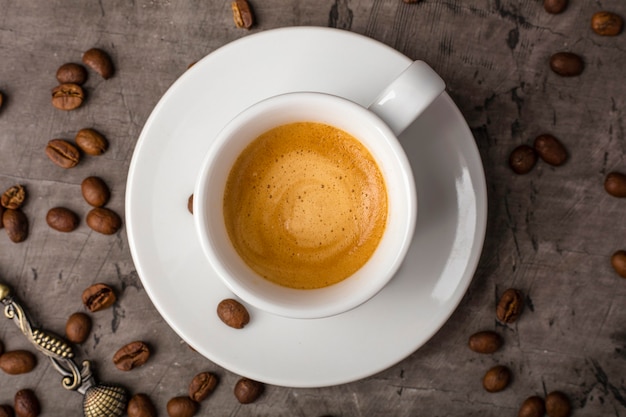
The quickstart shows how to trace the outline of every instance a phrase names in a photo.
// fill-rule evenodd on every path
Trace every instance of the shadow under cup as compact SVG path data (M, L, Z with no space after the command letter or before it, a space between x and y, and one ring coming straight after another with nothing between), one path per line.
M400 266L412 240L416 222L417 206L414 178L406 154L390 129L380 118L361 106L348 100L327 94L303 92L286 94L270 98L253 105L234 118L218 135L205 158L194 191L194 220L203 251L220 278L229 289L243 301L257 308L277 315L294 318L320 318L338 314L356 307L371 298L385 286ZM367 148L376 161L385 180L388 200L387 224L382 239L372 256L357 272L340 282L323 288L301 290L280 286L258 275L242 260L231 243L224 221L223 197L228 176L233 165L245 148L261 134L277 126L295 122L315 122L327 124L343 130L355 137Z

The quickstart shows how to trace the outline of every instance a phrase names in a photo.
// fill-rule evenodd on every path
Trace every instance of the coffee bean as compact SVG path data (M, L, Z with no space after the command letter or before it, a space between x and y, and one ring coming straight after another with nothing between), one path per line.
M10 209L5 209L2 215L2 224L10 240L15 243L23 242L28 236L29 223L25 214L19 209L14 210Z
M607 193L615 197L622 198L626 198L626 175L618 172L611 172L605 177L604 187Z
M9 405L5 404L1 404L3 405L0 405L0 417L13 417L15 416L13 408Z
M96 283L84 290L82 294L82 303L88 308L90 312L96 312L107 308L113 305L117 298L113 289L109 286L103 283Z
M483 386L485 390L492 393L502 391L508 386L511 376L510 370L506 367L501 365L497 365L488 371L483 378Z
M96 176L92 176L84 179L81 184L81 190L83 197L87 203L94 207L102 207L109 201L110 195L110 191L104 180Z
M560 52L553 55L550 60L550 68L557 74L564 77L578 76L584 71L584 63L581 57L576 54L568 52Z
M71 314L66 323L65 330L66 339L71 342L76 344L80 344L86 341L89 335L91 330L92 324L91 318L87 314L80 312Z
M73 110L81 106L84 100L85 96L84 92L80 85L71 83L66 83L55 87L52 91L52 105L58 109L68 111Z
M545 401L546 414L550 417L569 417L571 414L571 405L569 400L567 396L563 393L559 391L553 391L546 396Z
M236 27L240 28L249 29L254 25L254 16L250 5L247 0L235 0L231 2L233 17Z
M543 417L545 413L545 405L544 401L541 397L537 396L531 396L524 401L521 406L518 413L518 417Z
M74 63L66 63L59 67L56 73L56 78L60 84L66 84L68 83L80 85L84 84L87 78L87 71L82 65Z
M612 255L611 260L611 264L617 274L626 279L626 251L622 250L618 250Z
M75 137L75 141L79 148L88 155L97 156L103 154L108 148L108 141L102 134L95 130L90 128L85 128L78 131Z
M561 142L555 137L549 134L544 134L537 137L534 142L534 148L542 160L551 165L555 166L559 166L565 163L567 159L567 151Z
M512 170L516 173L522 175L528 173L533 168L536 163L537 159L537 154L533 148L527 145L520 145L513 150L510 155L509 160L509 164Z
M212 373L208 372L203 372L196 375L192 380L190 384L188 389L189 393L189 397L196 402L200 402L207 398L215 389L217 385L218 381L217 376Z
M129 401L127 407L127 413L128 417L157 417L157 412L155 406L147 395L142 393L140 393L132 396Z
M549 13L554 14L558 14L563 12L566 8L568 4L568 0L544 0L544 9Z
M591 23L591 27L594 32L599 35L604 36L616 36L620 34L622 30L623 26L623 21L622 17L614 13L606 11L601 11L596 13L592 16Z
M188 210L192 215L193 213L193 194L191 194L188 199L187 206Z
M95 208L88 212L86 219L87 225L93 230L99 233L107 235L115 234L121 227L122 223L121 218L116 213L109 209L105 208Z
M237 382L234 389L234 394L238 401L242 404L247 404L251 403L255 401L260 397L264 390L264 386L262 383L246 378L240 378Z
M180 397L175 397L169 400L166 406L167 412L170 417L191 417L195 415L199 408L199 404L186 396L178 396Z
M225 299L218 304L217 311L218 317L227 325L234 328L239 329L243 328L245 325L249 323L250 317L246 307L234 299Z
M507 289L502 295L496 307L496 315L499 321L506 323L512 323L517 320L523 308L523 297L521 292L515 289Z
M34 354L25 350L16 350L12 351L7 351L0 356L0 367L6 374L15 375L27 373L33 370L37 363Z
M501 347L503 342L501 337L498 333L491 331L482 331L471 335L468 342L469 348L473 351L478 353L489 354L496 352Z
M85 52L82 57L82 62L86 65L92 69L106 80L112 76L114 72L113 64L108 54L104 51L100 49L96 48L92 48Z
M15 412L18 417L37 417L40 413L40 404L38 399L33 391L29 389L22 389L15 394L14 401L14 408Z
M46 219L48 226L55 230L62 232L70 232L74 230L78 227L79 223L79 219L78 215L69 209L64 207L54 207L47 212Z
M113 362L118 369L122 371L129 371L146 363L150 356L151 352L147 344L141 341L134 341L120 348L113 356Z
M5 208L12 209L16 209L20 208L23 204L26 197L26 191L24 186L20 185L14 185L6 190L2 195L0 199L0 204Z
M58 166L67 169L74 167L80 162L80 152L74 145L63 139L51 139L46 146L45 152L49 159Z

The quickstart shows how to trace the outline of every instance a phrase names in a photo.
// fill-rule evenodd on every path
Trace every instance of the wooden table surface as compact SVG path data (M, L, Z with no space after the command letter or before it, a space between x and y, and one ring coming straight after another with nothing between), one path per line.
M626 17L624 0L572 0L563 14L548 14L539 0L421 0L409 5L400 0L251 0L257 23L249 32L233 24L230 1L138 0L49 0L0 0L0 87L5 99L0 111L0 189L23 183L29 195L23 210L31 223L28 239L16 245L0 232L0 280L10 285L40 325L62 335L67 317L75 311L86 311L80 302L83 289L95 282L109 282L120 295L115 307L93 314L92 334L77 352L94 361L101 379L123 384L131 393L146 392L163 416L168 399L185 393L192 375L205 370L219 374L220 384L212 396L203 402L198 415L277 416L494 416L515 415L524 398L560 389L570 397L574 416L626 416L626 281L610 267L611 254L626 247L626 200L608 196L603 187L605 176L611 171L625 172L626 34L602 38L589 28L592 14L605 9ZM430 341L396 366L362 380L334 387L303 389L267 386L264 395L253 404L239 405L231 391L238 377L192 351L160 316L144 290L130 254L125 227L111 237L95 233L82 221L77 230L64 236L45 225L47 209L61 204L84 216L88 209L80 194L80 182L88 175L101 175L113 190L109 207L123 217L127 172L140 131L160 97L190 64L231 41L276 27L303 26L334 26L376 39L415 59L424 59L446 80L449 92L468 122L480 151L487 180L489 207L487 234L482 256L470 288L451 318ZM11 404L17 389L32 388L41 402L43 416L80 415L81 395L62 389L58 373L40 354L34 371L20 375L0 374L0 404ZM76 111L64 112L51 107L49 91L56 85L55 72L62 63L79 62L83 52L95 46L108 51L115 63L115 76L105 81L92 72L87 82L88 102ZM66 171L51 164L43 151L50 138L70 138L82 127L94 127L110 139L110 149L100 157L84 158L78 167ZM559 138L570 155L565 165L554 167L540 160L529 174L517 175L507 166L510 151L546 132ZM153 355L144 366L123 374L111 364L111 355L122 345L140 338L153 345ZM500 294L510 286L525 293L525 309L517 322L503 325L495 319L495 305ZM585 69L579 77L561 77L549 70L549 56L561 51L573 52L584 58ZM504 348L492 355L480 355L467 349L468 336L479 330L495 330L504 338ZM498 393L487 393L481 386L484 373L497 363L510 367L513 377L507 389ZM0 338L6 350L32 349L10 320L0 319ZM241 65L255 66L243 57Z

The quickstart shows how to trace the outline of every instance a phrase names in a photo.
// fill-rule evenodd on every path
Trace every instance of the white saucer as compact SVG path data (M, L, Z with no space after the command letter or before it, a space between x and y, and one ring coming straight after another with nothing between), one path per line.
M468 125L446 92L402 135L415 175L420 205L416 233L404 265L391 283L370 301L347 313L325 319L301 320L281 318L251 308L251 323L242 330L231 329L220 322L214 310L221 299L232 296L210 267L201 250L187 206L205 152L221 127L244 108L266 97L299 90L320 91L340 95L366 105L411 62L409 58L377 41L346 31L323 28L284 28L251 35L222 47L201 60L176 81L156 106L141 133L129 171L126 200L126 220L131 252L142 283L158 311L180 337L213 362L237 374L271 384L294 387L319 387L344 383L370 376L404 359L431 338L453 312L463 296L476 269L485 234L487 208L485 180L480 157Z

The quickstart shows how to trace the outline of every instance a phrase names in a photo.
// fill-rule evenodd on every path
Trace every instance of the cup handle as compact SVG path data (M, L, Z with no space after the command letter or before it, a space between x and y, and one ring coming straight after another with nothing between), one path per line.
M384 89L367 108L388 124L397 137L445 90L445 82L429 65L422 61L415 61Z

